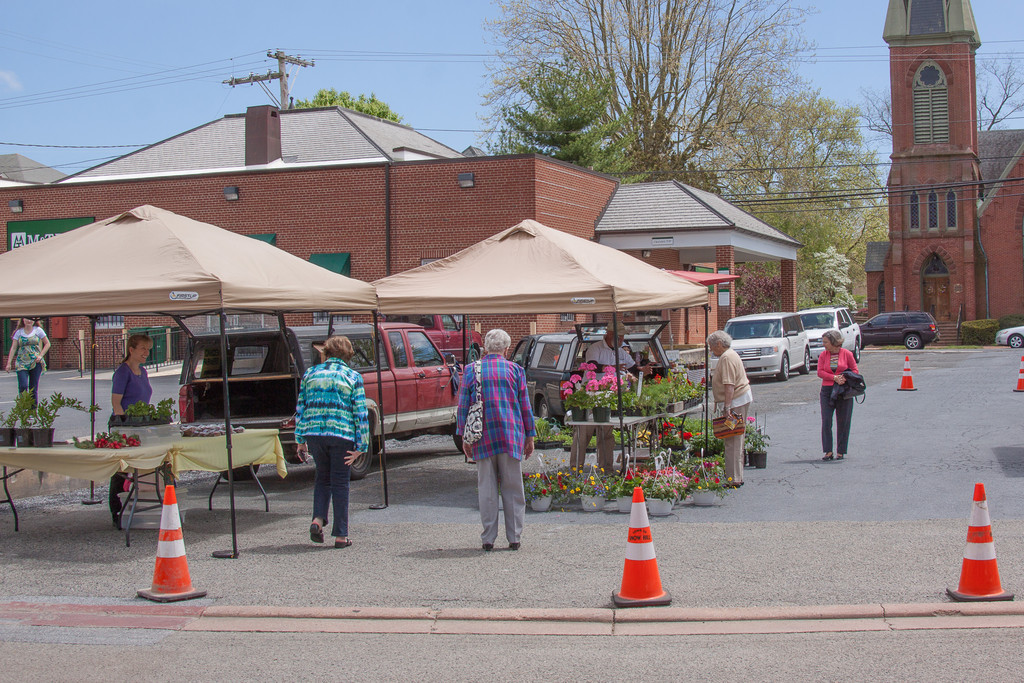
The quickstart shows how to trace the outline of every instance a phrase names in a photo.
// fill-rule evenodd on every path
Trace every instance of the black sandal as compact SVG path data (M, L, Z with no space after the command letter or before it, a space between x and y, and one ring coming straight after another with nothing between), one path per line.
M353 544L351 539L349 539L342 541L336 539L334 543L334 548L338 549L350 547Z
M312 542L317 543L324 543L324 538L322 526L314 522L310 526L310 538Z
M821 458L824 461L829 461L833 460L835 456L830 452L825 455L825 456ZM842 457L841 455L840 458Z
M836 457L837 460L843 460L845 456L844 454L838 454Z

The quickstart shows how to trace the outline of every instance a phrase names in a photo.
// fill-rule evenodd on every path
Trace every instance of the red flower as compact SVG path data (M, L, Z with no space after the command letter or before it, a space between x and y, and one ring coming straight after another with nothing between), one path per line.
M683 432L681 437L685 440L688 440L692 438L693 434L690 432Z

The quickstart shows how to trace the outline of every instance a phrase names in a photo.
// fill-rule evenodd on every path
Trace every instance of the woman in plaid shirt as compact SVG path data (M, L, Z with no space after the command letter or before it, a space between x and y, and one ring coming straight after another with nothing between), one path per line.
M464 452L477 463L479 505L483 529L481 536L483 551L492 551L498 528L498 489L500 481L505 521L505 531L510 550L518 550L525 516L525 498L520 461L531 456L534 446L535 425L523 370L519 365L507 361L504 356L511 344L511 338L503 329L493 329L484 338L485 355L480 361L483 413L483 435L475 445L463 444ZM456 433L462 435L470 405L475 401L477 383L474 364L470 364L465 371L460 391Z
M318 544L324 541L323 528L327 521L330 505L334 508L333 536L335 548L346 548L353 544L348 538L348 511L350 466L369 446L368 414L362 376L345 363L354 355L354 349L348 337L334 336L325 341L323 349L324 362L308 369L303 377L297 402L295 435L299 456L304 459L311 452L316 466L312 523L310 527L310 539Z

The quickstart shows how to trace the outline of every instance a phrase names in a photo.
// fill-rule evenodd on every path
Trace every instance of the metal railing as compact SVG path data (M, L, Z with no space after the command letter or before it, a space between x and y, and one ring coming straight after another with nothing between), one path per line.
M146 332L154 339L154 346L148 361L143 365L151 372L183 361L188 342L187 336L182 329L167 326L159 329L150 328ZM97 334L95 339L96 347L96 369L112 369L121 363L125 356L125 347L128 333L118 334ZM80 376L84 376L90 369L91 363L90 337L88 331L73 340L76 346Z

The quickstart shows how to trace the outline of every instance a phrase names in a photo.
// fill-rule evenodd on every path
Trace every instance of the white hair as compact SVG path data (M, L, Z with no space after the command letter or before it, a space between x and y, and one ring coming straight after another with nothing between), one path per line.
M511 345L511 338L508 333L501 329L493 329L488 331L484 338L484 349L487 354L498 353L504 353Z
M721 345L724 348L730 348L733 340L730 335L729 335L723 331L714 331L707 338L707 342L709 346Z

